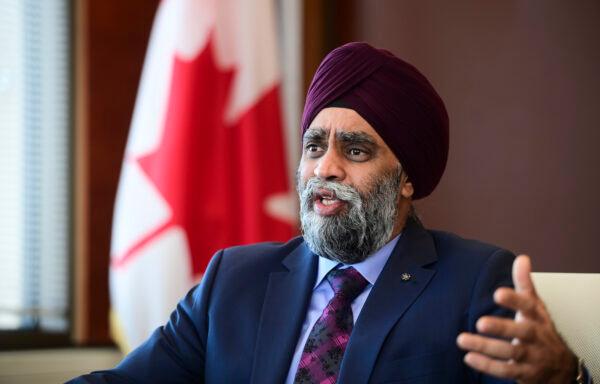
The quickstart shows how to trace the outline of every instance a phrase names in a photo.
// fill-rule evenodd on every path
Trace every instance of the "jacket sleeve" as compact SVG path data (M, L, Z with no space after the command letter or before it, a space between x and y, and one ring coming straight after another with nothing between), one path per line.
M68 382L69 384L98 383L203 383L208 329L208 306L213 285L222 256L223 251L219 251L212 259L200 284L191 290L179 303L171 315L167 324L155 330L148 340L129 354L112 370L98 371L76 378Z
M514 312L499 306L493 301L493 295L496 289L502 286L509 287L513 287L512 276L512 264L515 258L514 254L502 249L498 249L492 254L482 268L473 288L472 293L468 316L468 332L477 333L476 326L476 322L480 317L490 315L510 318L514 318ZM514 381L496 378L479 372L469 368L471 383L496 384L514 383Z

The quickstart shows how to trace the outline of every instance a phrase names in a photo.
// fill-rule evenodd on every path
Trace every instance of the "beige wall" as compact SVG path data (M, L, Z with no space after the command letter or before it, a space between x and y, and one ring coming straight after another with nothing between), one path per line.
M596 222L600 212L600 150L600 1L583 1L434 1L356 0L356 38L389 49L420 68L429 78L445 100L450 117L451 138L449 164L441 183L433 195L417 205L426 225L504 246L516 252L528 252L534 257L534 269L544 271L583 272L600 272L600 257L596 244L600 236L600 227Z

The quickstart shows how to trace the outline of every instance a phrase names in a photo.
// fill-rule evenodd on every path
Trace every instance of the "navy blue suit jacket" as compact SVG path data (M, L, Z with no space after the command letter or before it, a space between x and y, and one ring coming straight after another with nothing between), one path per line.
M163 383L284 383L315 282L318 261L300 237L283 244L272 243L230 248L219 251L213 258L200 285L191 290L179 304L166 325L156 330L146 342L130 354L113 370L96 372L72 381L82 383L124 382ZM409 220L398 243L372 290L354 327L341 367L338 383L505 383L471 370L462 361L464 353L456 347L456 336L463 331L474 332L476 319L487 314L513 316L493 303L492 294L498 286L511 286L511 266L515 255L505 250L443 232L425 230L419 223ZM412 276L407 282L399 277L405 272Z

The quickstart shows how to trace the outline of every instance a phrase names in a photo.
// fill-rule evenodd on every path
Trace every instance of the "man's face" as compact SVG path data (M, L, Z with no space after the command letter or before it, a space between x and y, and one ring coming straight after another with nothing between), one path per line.
M401 196L408 198L412 195L412 185L404 181L398 160L374 129L354 110L343 108L325 108L317 115L303 137L303 151L298 173L298 190L301 202L301 220L305 240L315 253L347 263L360 262L388 241L401 230L402 212L397 209Z

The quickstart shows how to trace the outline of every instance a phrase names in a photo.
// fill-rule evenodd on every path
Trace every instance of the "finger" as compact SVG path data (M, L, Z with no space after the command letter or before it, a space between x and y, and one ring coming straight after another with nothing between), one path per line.
M480 353L494 358L506 360L510 359L519 360L524 358L524 350L521 345L513 344L510 342L503 340L495 339L479 335L468 333L461 333L456 340L459 347L465 350Z
M496 290L494 294L494 301L501 306L508 308L514 311L520 311L527 317L535 319L539 317L538 308L538 298L530 294L520 293L511 288L501 287Z
M528 255L520 255L514 260L512 272L513 282L515 286L515 290L520 293L525 292L530 293L535 296L536 294L533 282L531 278L531 261Z
M529 376L533 368L528 364L523 364L498 360L493 359L477 352L470 352L465 355L464 360L466 364L477 370L490 375L502 378L511 379L521 379Z
M532 322L527 320L516 322L515 320L491 316L484 316L479 319L476 324L476 327L479 332L487 335L510 339L516 338L522 341L527 342L533 341L536 337L535 328Z

